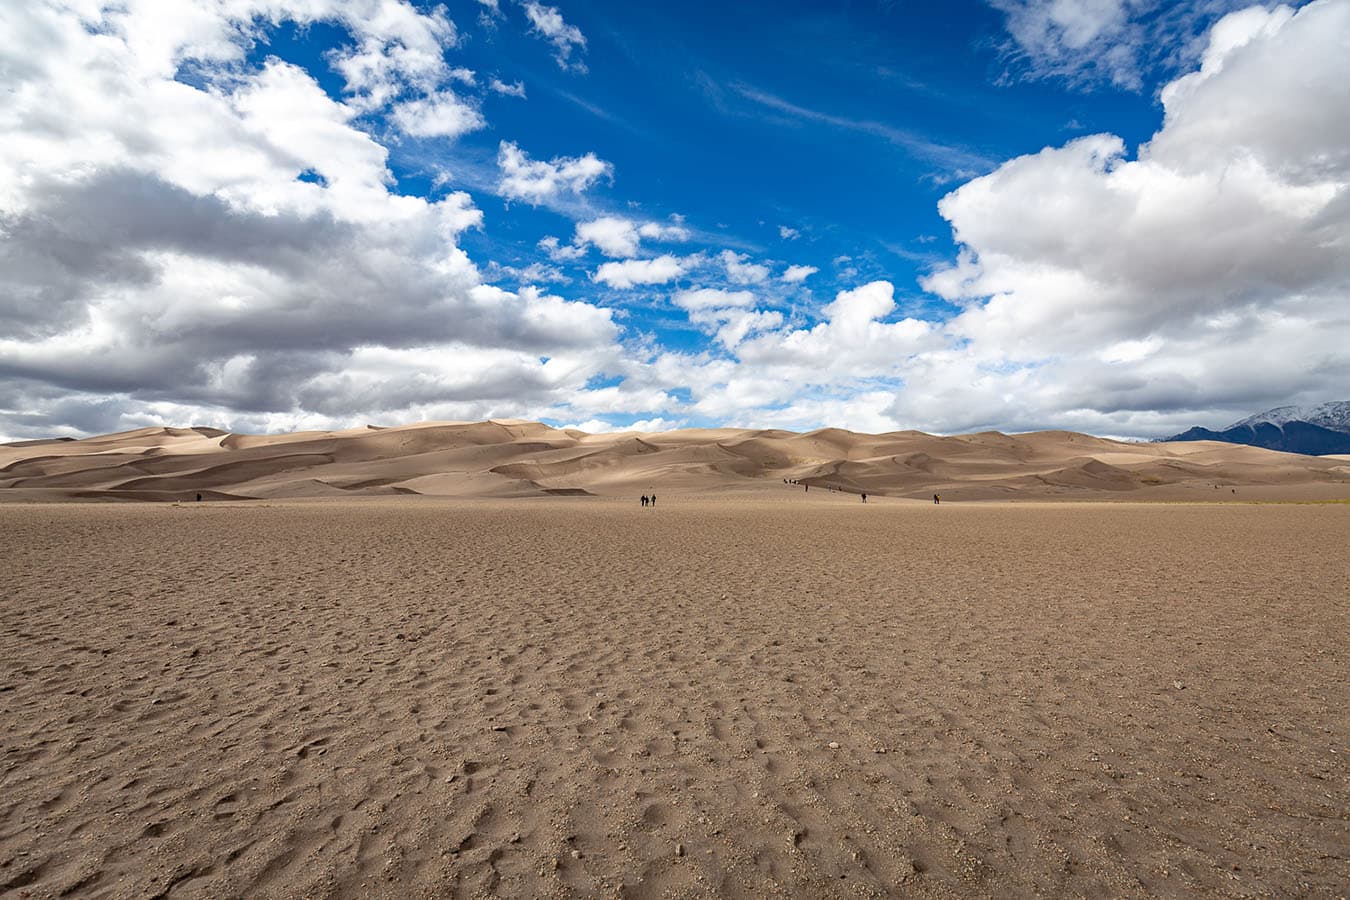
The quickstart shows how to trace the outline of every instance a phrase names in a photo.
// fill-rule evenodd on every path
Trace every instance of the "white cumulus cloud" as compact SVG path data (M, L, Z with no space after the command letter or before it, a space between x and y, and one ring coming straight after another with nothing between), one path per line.
M522 200L535 205L553 198L565 192L580 193L602 178L612 177L613 169L611 164L600 159L592 152L579 157L557 157L551 160L533 160L513 142L501 141L497 160L500 177L497 190L506 198Z
M713 309L740 308L752 306L756 303L756 296L751 291L728 291L719 289L701 288L678 292L672 299L675 305L689 311L695 311Z
M879 423L893 428L892 404L914 360L942 349L947 340L933 325L910 318L888 321L895 310L892 284L880 280L839 294L821 310L818 322L808 327L787 324L779 311L755 309L756 298L751 292L704 289L676 293L673 302L687 311L691 322L712 333L725 354L718 356L666 353L630 375L636 383L648 379L662 385L670 378L690 390L693 402L679 413L748 425L776 423L789 427L831 422L850 427L871 427ZM830 419L812 418L827 408L838 414Z
M653 259L632 259L603 263L593 275L593 280L620 289L627 289L639 285L649 285L671 282L686 272L685 264L675 256L667 254Z
M678 224L666 224L655 222L640 223L620 216L606 216L578 223L575 229L574 245L579 248L594 244L605 255L616 258L636 256L641 239L646 238L659 241L675 242L687 240L690 236L689 230Z
M729 279L735 284L761 284L769 278L770 272L767 266L748 262L747 257L730 250L725 250L720 253L719 258L723 265Z
M8 74L0 99L0 230L0 434L17 436L106 431L165 422L271 429L438 417L459 418L537 409L585 395L587 382L617 359L619 330L609 310L524 289L514 293L487 286L457 241L483 218L466 193L452 190L435 200L396 192L385 147L359 124L383 103L412 130L447 134L465 123L445 107L447 82L464 80L444 60L457 35L440 7L427 13L395 0L158 4L77 5L36 0L0 12L0 70ZM342 99L331 98L309 71L274 58L252 67L245 58L260 23L329 21L352 34L352 43L331 58L348 85ZM590 176L559 163L558 182L573 185Z
M947 326L963 345L923 373L942 389L929 396L962 397L963 421L1075 422L1115 433L1156 433L1199 413L1229 418L1249 406L1337 398L1350 380L1350 202L1350 117L1331 112L1350 109L1350 54L1345 54L1344 35L1350 34L1350 3L1322 0L1301 8L1252 9L1230 15L1213 28L1201 68L1164 87L1165 124L1133 157L1115 135L1094 135L1017 159L947 195L938 206L964 250L958 263L932 274L924 286L967 308ZM919 394L899 405L904 414L924 417L935 408Z
M553 261L558 262L572 261L585 256L585 248L574 245L563 245L557 237L552 235L543 237L538 243L538 247L544 250Z
M431 95L400 103L393 108L393 120L403 132L414 137L442 137L453 138L484 127L486 123L479 111L459 98L452 91L444 90Z
M678 292L672 299L675 305L687 311L690 322L709 331L724 348L733 349L752 333L766 331L780 326L784 320L782 314L776 311L766 311L750 309L757 303L754 294L748 291L731 291L705 288Z
M558 421L722 422L749 426L964 429L1061 427L1158 437L1194 424L1221 426L1264 406L1341 399L1350 374L1350 164L1350 2L1248 8L1219 20L1196 50L1192 69L1159 89L1164 118L1152 138L1136 148L1114 134L1094 134L1012 159L951 192L939 203L960 253L921 282L955 311L935 314L886 280L857 285L822 307L782 305L816 267L791 264L777 276L741 252L642 258L650 245L693 239L681 220L584 214L571 239L543 238L538 258L574 264L592 246L612 258L595 269L589 289L668 285L693 273L699 288L673 292L669 306L709 337L688 353L624 333L621 312L539 291L532 283L566 284L569 273L540 262L475 263L460 243L485 217L445 174L433 199L399 192L385 139L454 136L484 126L469 90L495 90L452 60L460 35L444 10L393 0L232 0L221 5L28 1L0 12L0 234L0 436L13 438L187 422L261 431L434 418L549 415ZM1012 2L1008 12L1025 15L1027 64L1047 73L1133 84L1164 4ZM505 199L545 205L585 192L614 171L594 153L538 160L507 139L498 145L498 190ZM302 66L249 52L273 24L323 21L350 36L328 57L341 81L330 93ZM864 252L837 257L831 278L856 283ZM568 33L560 13L537 27ZM519 286L514 292L484 283L484 275Z
M608 216L589 221L576 224L574 242L579 248L592 243L604 254L611 257L631 257L637 254L640 239L635 222L621 217Z

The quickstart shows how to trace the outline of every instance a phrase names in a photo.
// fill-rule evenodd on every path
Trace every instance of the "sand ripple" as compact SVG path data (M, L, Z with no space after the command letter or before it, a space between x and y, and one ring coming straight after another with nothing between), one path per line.
M1350 509L1332 506L933 506L798 498L668 499L655 511L607 500L437 501L415 498L332 503L0 507L7 560L0 583L0 894L31 897L694 896L1337 895L1350 882L1347 759Z

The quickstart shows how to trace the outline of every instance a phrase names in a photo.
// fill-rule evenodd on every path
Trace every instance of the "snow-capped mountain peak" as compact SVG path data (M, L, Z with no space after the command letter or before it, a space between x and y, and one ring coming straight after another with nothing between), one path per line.
M1350 433L1350 401L1330 401L1313 406L1287 406L1275 408L1243 419L1235 423L1225 430L1269 424L1281 428L1289 422L1307 422L1334 431Z

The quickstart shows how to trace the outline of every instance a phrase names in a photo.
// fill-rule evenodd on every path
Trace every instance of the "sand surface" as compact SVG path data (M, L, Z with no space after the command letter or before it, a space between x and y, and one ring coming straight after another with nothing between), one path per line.
M1350 464L1344 458L1304 456L1218 442L1126 443L1061 430L1011 435L992 432L938 437L911 430L875 435L828 428L802 434L782 430L690 429L659 433L588 434L530 422L490 421L475 423L421 423L397 427L273 435L232 434L209 428L151 428L78 440L30 441L0 446L0 501L113 500L152 501L309 498L415 494L448 497L538 497L565 493L636 497L652 489L660 493L764 489L790 481L815 489L909 498L931 498L935 492L952 501L1029 499L1268 500L1350 499Z
M905 896L1340 896L1350 882L1350 694L1346 658L1350 643L1350 508L1343 505L928 504L792 492L671 498L652 510L605 498L457 502L417 497L276 503L4 505L0 510L7 562L0 570L0 891L4 897Z

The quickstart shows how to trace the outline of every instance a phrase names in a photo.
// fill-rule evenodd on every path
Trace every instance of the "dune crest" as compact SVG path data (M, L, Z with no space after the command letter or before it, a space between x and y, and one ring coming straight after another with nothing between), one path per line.
M1312 457L1215 442L1135 444L1057 430L1011 435L994 432L941 437L909 430L875 435L829 427L805 433L728 428L594 434L511 418L480 422L428 422L403 426L269 435L234 434L210 428L147 428L77 440L26 441L0 446L0 500L83 499L182 500L196 498L272 498L406 494L460 497L515 497L561 495L634 495L647 491L781 490L796 486L900 498L966 500L1011 499L1340 499L1350 497L1350 467L1344 457Z

